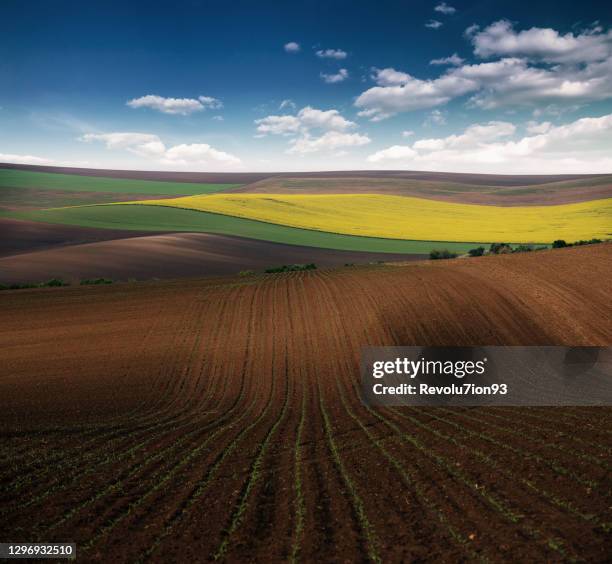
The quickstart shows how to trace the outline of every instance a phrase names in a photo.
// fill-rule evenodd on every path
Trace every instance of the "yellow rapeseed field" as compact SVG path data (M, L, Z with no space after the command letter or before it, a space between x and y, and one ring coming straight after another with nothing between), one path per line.
M369 194L306 195L259 194L217 194L135 202L130 203L176 207L210 212L295 227L343 234L400 239L440 241L477 242L505 241L516 243L549 243L556 239L564 239L569 242L596 237L609 238L612 232L612 199L552 206L504 207L458 204L411 197Z

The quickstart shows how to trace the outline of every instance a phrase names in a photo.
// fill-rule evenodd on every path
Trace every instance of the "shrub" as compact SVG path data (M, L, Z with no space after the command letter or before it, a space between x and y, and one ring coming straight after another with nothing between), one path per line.
M114 280L110 279L102 278L99 278L95 279L85 279L80 281L80 285L93 285L108 284L112 284Z
M512 252L512 249L510 245L506 243L491 243L489 251L493 254L504 254Z
M66 282L65 283L62 279L56 278L54 278L42 283L38 285L41 287L56 287L67 286L70 284Z
M484 255L485 249L485 248L481 246L473 249L470 249L468 252L471 257L479 257Z
M297 271L303 271L315 269L317 268L313 262L308 264L297 264L285 265L278 267L269 268L265 270L265 273L277 273Z
M255 272L254 270L243 270L239 272L239 276L242 277L254 276Z
M355 266L354 263L345 263L344 266L347 267L351 267Z
M519 245L513 249L512 252L515 253L526 252L530 252L534 250L532 246L526 245Z
M439 249L435 249L430 252L430 259L433 260L452 259L456 258L459 254L448 251L447 249L437 250Z
M67 286L70 284L60 279L55 278L49 280L45 282L37 283L13 283L9 285L0 285L0 290L11 290L26 289L48 287L52 287Z
M602 243L603 241L600 239L594 238L590 240L580 240L573 243L574 246L580 246L585 245Z
M568 245L565 240L554 240L552 244L552 248L563 248L568 246Z

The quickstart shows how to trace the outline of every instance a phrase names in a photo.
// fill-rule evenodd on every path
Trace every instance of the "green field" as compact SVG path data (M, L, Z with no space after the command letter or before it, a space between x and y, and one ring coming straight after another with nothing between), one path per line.
M194 195L218 192L239 186L238 184L208 184L158 181L96 177L68 174L46 173L6 169L0 169L0 190L7 188L17 188L58 191L93 192L130 194L165 195Z
M289 227L274 224L211 213L183 209L141 205L114 206L95 206L28 211L10 214L8 216L29 220L89 227L150 231L202 232L230 235L281 243L342 250L418 254L425 254L436 248L445 248L452 251L465 252L479 244L467 243L397 240L336 234Z

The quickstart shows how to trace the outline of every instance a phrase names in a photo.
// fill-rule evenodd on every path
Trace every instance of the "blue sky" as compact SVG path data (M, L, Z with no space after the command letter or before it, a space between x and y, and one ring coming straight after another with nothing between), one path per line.
M612 172L612 6L609 2L331 1L276 2L234 1L56 1L3 0L3 28L0 37L0 161L131 169L241 170L413 169L480 172Z

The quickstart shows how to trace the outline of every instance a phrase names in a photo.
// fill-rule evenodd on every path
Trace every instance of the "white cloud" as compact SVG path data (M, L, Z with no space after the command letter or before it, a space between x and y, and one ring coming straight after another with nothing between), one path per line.
M182 144L174 146L168 148L157 135L131 132L113 132L102 134L86 134L79 139L85 142L102 141L108 149L124 149L139 156L153 159L163 164L186 165L240 165L240 159L228 153L215 149L207 144Z
M499 20L481 31L473 33L471 38L474 46L474 53L481 57L501 56L522 57L553 63L584 63L604 60L612 55L612 30L605 33L598 27L592 28L577 35L570 33L563 35L551 28L533 28L518 32L514 30L512 23L506 20Z
M428 21L425 25L426 28L433 29L435 30L441 28L443 25L443 23L439 21L435 20L431 19L433 20Z
M526 125L526 129L529 134L539 134L546 133L553 127L550 121L543 122L529 121Z
M44 158L31 155L21 155L4 153L0 153L0 162L5 163L21 164L42 165L53 163L54 161L51 159Z
M341 68L338 72L334 74L330 74L322 73L320 75L324 82L329 84L338 83L343 81L347 79L349 75L347 69Z
M541 128L543 132L528 135L518 139L509 139L516 134L516 127L513 123L492 121L484 124L474 124L458 135L452 135L442 138L421 139L409 146L394 146L370 155L367 161L383 165L387 162L395 162L396 166L434 170L504 173L612 173L612 114L599 117L579 119L569 124L553 127Z
M318 128L330 130L344 131L357 125L353 122L346 119L335 109L324 111L307 106L298 112L298 117L306 128Z
M456 8L453 7L444 2L439 3L434 9L436 11L443 14L448 15L453 14L456 12Z
M340 60L346 59L348 55L344 50L340 49L326 49L324 50L320 50L316 51L316 55L320 58L326 58Z
M220 109L223 107L223 103L218 99L213 97L203 96L199 96L198 99L204 108L205 109Z
M156 110L166 114L177 115L188 115L195 112L207 109L218 109L222 107L222 102L216 98L204 96L200 96L196 99L190 98L166 98L156 95L147 95L127 101L127 105L132 108L148 108Z
M379 85L369 89L359 95L355 102L356 107L363 108L359 115L377 121L401 112L430 108L444 104L456 97L476 90L480 87L477 81L448 73L432 80L421 80L413 77L408 74L389 68L376 71L375 79Z
M217 115L212 117L212 120L221 122L224 121L224 117L220 115Z
M450 57L432 60L431 64L449 64L454 65L438 77L424 80L392 68L374 69L373 78L377 85L361 93L355 101L360 116L379 121L398 113L436 107L470 93L469 105L484 109L519 107L555 108L558 113L566 108L612 98L612 31L605 33L597 27L578 35L568 34L563 36L551 29L533 28L524 32L515 32L508 22L501 20L481 31L476 25L467 29L477 55L486 56L497 54L510 55L494 61L466 65L455 53Z
M464 37L469 38L473 37L478 31L480 28L480 26L476 24L473 24L466 28L464 32Z
M170 148L165 152L163 160L167 164L178 164L187 165L193 163L205 164L210 162L228 164L240 164L240 159L228 153L217 150L207 144L180 144Z
M279 116L275 115L271 115L254 121L257 126L257 132L262 135L270 134L289 135L287 134L297 133L301 127L301 121L295 116L285 115Z
M410 130L406 130L402 131L402 137L406 138L410 137L414 135L414 131Z
M329 110L325 111L307 106L299 111L297 115L284 115L280 116L272 115L254 121L257 126L257 133L264 135L269 134L288 135L300 133L305 133L312 129L344 131L355 126L357 124L346 119L336 110Z
M371 163L376 163L411 159L417 155L417 152L408 146L396 145L374 153L368 156L366 160Z
M459 57L457 53L454 53L450 56L431 60L429 65L446 65L459 66L465 62L463 58Z
M446 118L444 114L439 110L435 109L430 112L424 122L424 126L433 125L446 125Z
M284 50L288 53L298 53L301 49L300 45L296 42L289 42L284 45Z
M294 109L296 108L296 104L290 99L284 99L286 100L282 100L279 106L279 110L284 110L282 109L289 108Z
M485 124L474 124L470 126L460 135L451 135L445 138L423 139L416 141L413 145L413 149L422 150L437 151L447 149L454 149L475 147L482 143L490 142L503 137L507 137L513 135L517 129L512 123L506 122L492 121Z
M480 84L480 91L472 99L473 105L486 109L490 109L507 106L532 106L538 104L561 104L566 105L606 99L612 97L612 58L602 62L590 63L580 68L558 65L548 68L530 66L525 59L506 58L496 62L464 66L452 71L455 75L477 80Z
M326 151L338 149L342 147L350 147L361 146L370 143L371 139L368 136L355 133L345 133L338 131L329 131L318 137L313 137L307 135L294 139L290 142L291 146L286 152L290 154L295 153L308 153L326 150Z
M85 134L79 139L85 142L100 141L104 143L108 149L126 149L131 152L143 156L161 156L165 151L165 147L161 140L157 135L132 132L112 132L114 133L96 134Z
M374 68L372 77L379 86L387 86L404 85L413 78L410 75L404 72L398 71L392 68L388 68L380 69Z
M350 129L356 127L356 123L346 119L336 110L322 110L308 106L301 109L296 115L270 116L255 121L257 128L258 136L264 136L270 134L293 136L288 153L298 153L302 154L325 150L334 150L344 147L359 146L370 142L368 136L346 132Z

